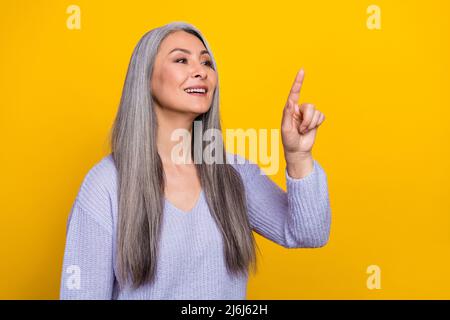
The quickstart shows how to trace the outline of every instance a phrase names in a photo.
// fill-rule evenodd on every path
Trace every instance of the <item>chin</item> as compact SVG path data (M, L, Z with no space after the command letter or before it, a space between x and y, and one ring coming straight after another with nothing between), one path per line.
M185 106L187 107L183 110L186 112L190 112L198 114L202 114L208 112L210 108L210 104L206 105L201 103L196 106L195 105Z

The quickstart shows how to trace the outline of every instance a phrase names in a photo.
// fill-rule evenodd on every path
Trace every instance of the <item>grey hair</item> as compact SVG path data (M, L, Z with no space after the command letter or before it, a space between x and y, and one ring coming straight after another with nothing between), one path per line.
M199 30L189 23L176 21L154 29L144 34L135 47L129 63L118 110L111 132L111 147L113 159L118 173L118 204L119 216L118 220L116 254L119 286L124 287L131 280L134 290L155 279L158 248L164 204L165 175L156 144L157 118L153 106L153 101L150 82L156 56L159 47L164 38L174 31L183 30L198 37L210 53L213 67L217 72L217 65L209 46ZM222 235L226 265L228 272L234 275L248 275L248 268L251 264L255 273L257 269L255 248L256 244L247 215L247 206L244 185L238 172L227 162L207 164L203 161L199 164L195 164L209 209ZM203 130L214 129L221 130L219 107L219 83L217 83L212 103L208 111L198 116L194 121L201 121ZM220 151L226 160L226 152L222 142ZM191 149L193 154L195 149L193 145Z

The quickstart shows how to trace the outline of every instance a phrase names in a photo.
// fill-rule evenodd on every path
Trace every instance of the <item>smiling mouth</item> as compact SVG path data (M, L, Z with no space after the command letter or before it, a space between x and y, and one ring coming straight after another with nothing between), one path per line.
M192 96L205 97L207 96L206 91L205 93L195 92L189 92L183 91L186 93Z

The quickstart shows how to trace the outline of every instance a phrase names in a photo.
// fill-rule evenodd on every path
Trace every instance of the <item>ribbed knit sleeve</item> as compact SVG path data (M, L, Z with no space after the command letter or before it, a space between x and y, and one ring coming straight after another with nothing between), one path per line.
M313 163L313 171L301 179L295 179L289 176L286 168L284 169L286 180L286 192L282 189L265 174L258 165L236 154L244 164L239 164L235 166L241 174L245 187L248 207L249 221L254 231L266 238L286 248L313 248L322 247L328 242L331 222L331 213L328 190L327 178L323 169L315 159Z
M114 281L113 262L113 236L109 197L102 183L106 177L102 173L102 169L97 165L86 176L73 205L67 222L66 235L66 240L60 288L60 299L111 299Z

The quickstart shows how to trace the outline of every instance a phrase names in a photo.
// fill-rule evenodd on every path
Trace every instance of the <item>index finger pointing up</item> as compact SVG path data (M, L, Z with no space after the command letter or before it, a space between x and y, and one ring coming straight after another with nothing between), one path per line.
M288 101L291 100L293 104L297 103L299 98L301 88L303 83L304 77L304 71L302 67L298 72L295 79L290 91L288 98Z

